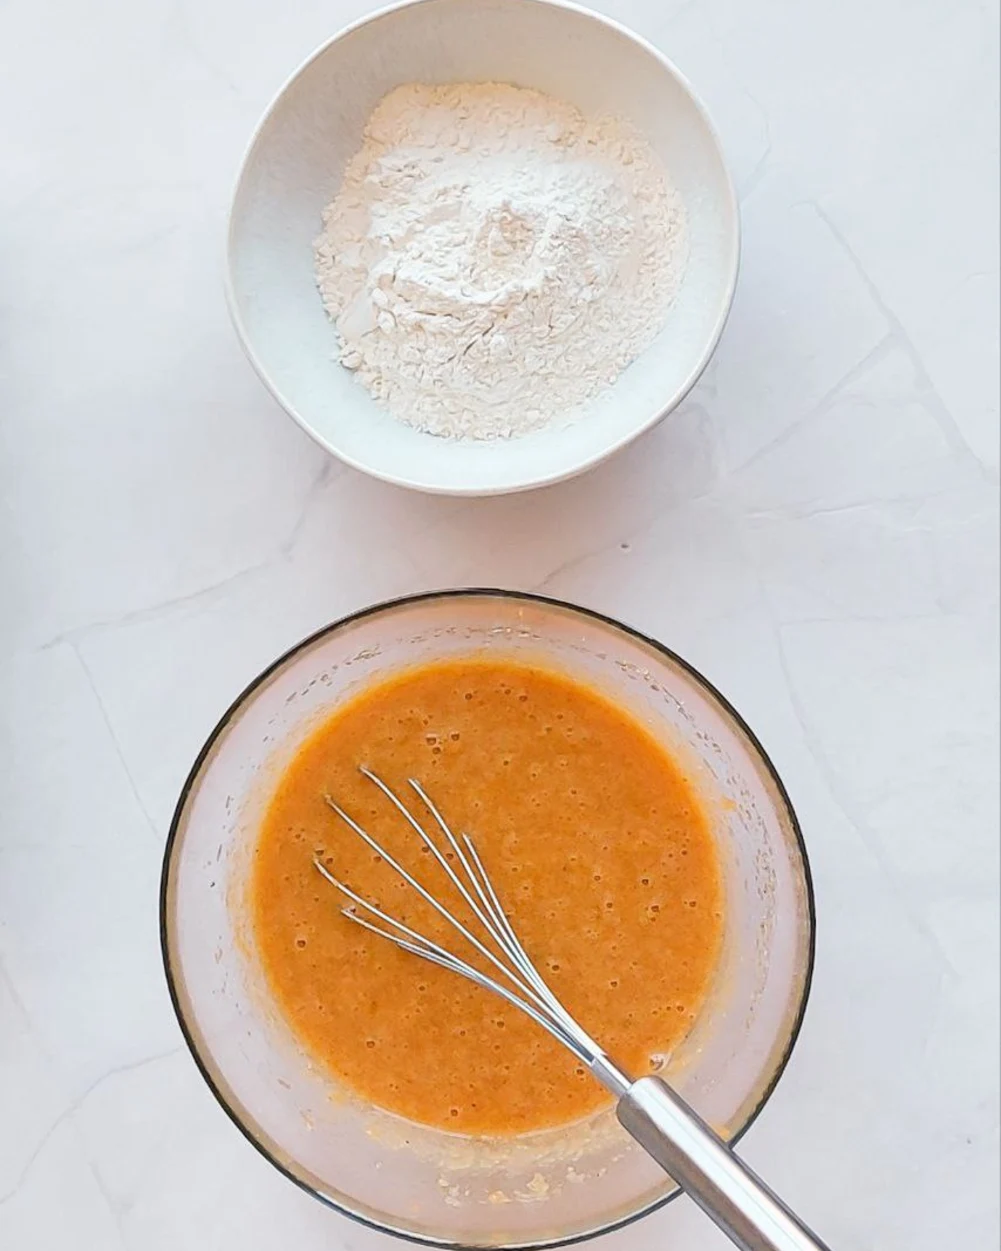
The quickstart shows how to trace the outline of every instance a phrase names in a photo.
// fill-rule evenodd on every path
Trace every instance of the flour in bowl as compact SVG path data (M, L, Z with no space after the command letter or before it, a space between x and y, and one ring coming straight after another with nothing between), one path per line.
M396 418L434 435L483 439L522 435L578 413L640 354L664 327L687 260L684 207L662 164L647 142L624 121L606 117L587 120L574 106L541 93L502 84L409 85L394 90L381 101L365 126L363 147L348 163L341 189L323 214L324 230L315 243L316 278L324 304L338 331L339 359Z

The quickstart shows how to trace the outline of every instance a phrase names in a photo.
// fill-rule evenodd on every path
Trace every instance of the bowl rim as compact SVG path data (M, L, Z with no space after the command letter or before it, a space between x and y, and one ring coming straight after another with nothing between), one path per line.
M698 669L660 641L604 613L553 597L501 588L478 587L448 589L401 596L368 606L327 624L295 643L256 675L226 709L200 749L179 793L164 848L159 891L159 928L161 955L170 1000L184 1041L198 1070L218 1104L251 1145L288 1180L326 1206L367 1227L421 1245L464 1251L465 1244L424 1234L379 1221L314 1188L277 1158L231 1105L198 1046L196 1032L186 1019L171 957L172 918L169 902L174 855L188 800L219 737L258 690L282 666L319 641L372 617L415 605L462 599L505 599L549 607L596 622L641 643L681 669L721 708L748 742L774 787L793 836L804 880L806 912L805 966L801 993L783 1050L757 1101L728 1142L734 1147L745 1135L770 1100L786 1070L802 1030L812 990L817 944L816 902L812 870L800 822L786 788L768 752L736 708ZM627 1214L588 1230L562 1237L498 1244L496 1251L541 1251L576 1244L627 1226L668 1204L683 1192L678 1187Z
M704 373L719 343L732 308L741 259L741 235L739 202L720 136L706 106L690 81L660 49L623 23L570 0L505 0L509 4L567 10L626 38L659 63L689 97L715 149L724 181L728 234L727 249L732 261L713 327L700 354L675 392L658 408L604 448L553 472L526 476L510 483L494 486L456 486L381 470L338 448L298 411L271 377L256 352L242 314L234 283L236 236L235 221L247 170L264 132L285 95L305 71L339 41L359 29L402 10L443 2L439 0L396 0L344 26L310 53L286 78L271 99L257 123L242 156L230 198L226 221L224 287L227 309L242 350L263 385L294 422L325 451L360 472L390 484L427 493L459 497L479 497L517 493L556 484L579 475L600 464L656 426L683 402Z

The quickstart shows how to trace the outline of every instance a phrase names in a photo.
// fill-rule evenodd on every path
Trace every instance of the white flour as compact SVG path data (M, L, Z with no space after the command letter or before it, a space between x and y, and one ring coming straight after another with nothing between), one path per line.
M397 88L383 99L367 122L362 149L348 163L341 191L324 212L324 230L315 243L316 276L323 302L340 335L340 360L399 420L437 435L483 439L524 434L553 420L573 416L637 357L663 327L686 261L684 209L650 145L622 122L607 118L586 121L574 107L540 93L499 84L413 85Z

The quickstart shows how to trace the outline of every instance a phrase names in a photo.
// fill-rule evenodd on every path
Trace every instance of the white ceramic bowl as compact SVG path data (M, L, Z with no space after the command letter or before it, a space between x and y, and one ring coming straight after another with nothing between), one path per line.
M624 446L669 413L694 385L718 342L731 302L738 267L739 232L736 200L717 137L702 104L673 65L652 46L612 21L558 0L418 0L382 11L344 30L315 53L285 84L258 127L242 167L231 213L228 255L228 295L236 330L257 373L288 412L319 444L354 467L400 486L456 495L498 494L544 485L579 474ZM663 333L577 421L516 439L481 443L446 440L421 433L392 418L334 358L337 339L315 288L311 242L319 232L322 209L338 189L346 161L360 148L363 125L377 103L391 88L413 81L505 81L570 100L586 114L612 112L636 124L660 155L687 207L690 253L686 274Z

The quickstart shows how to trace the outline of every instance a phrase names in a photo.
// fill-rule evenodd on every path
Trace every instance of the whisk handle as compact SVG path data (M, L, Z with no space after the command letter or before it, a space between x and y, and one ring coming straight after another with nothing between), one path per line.
M744 1165L723 1141L667 1084L657 1077L644 1077L631 1084L621 1097L617 1106L618 1119L625 1129L729 1237L743 1251L830 1251L748 1167Z

